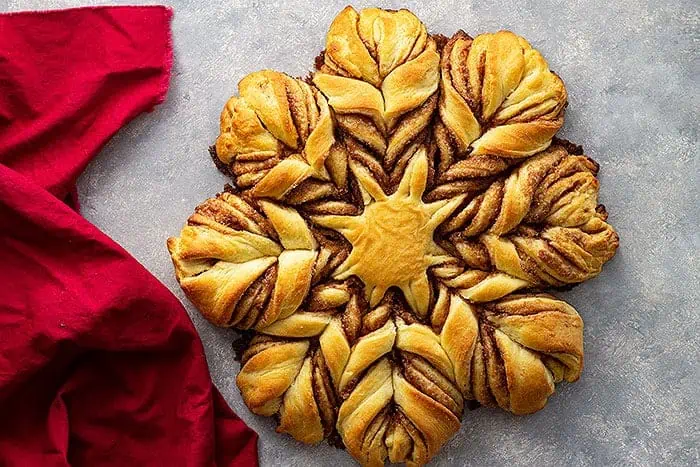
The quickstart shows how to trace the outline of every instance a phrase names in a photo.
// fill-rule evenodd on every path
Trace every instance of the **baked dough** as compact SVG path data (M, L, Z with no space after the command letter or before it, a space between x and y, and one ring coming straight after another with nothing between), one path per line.
M563 82L526 40L506 30L473 38L460 31L451 38L430 35L412 12L346 8L333 20L315 73L306 81L266 69L241 79L238 95L225 104L214 152L218 162L232 177L236 185L199 205L178 237L167 239L177 278L192 303L213 324L247 330L252 338L243 355L237 383L246 404L255 414L278 417L278 430L308 444L336 437L362 465L381 466L385 461L424 465L458 429L467 400L523 415L542 409L558 381L577 381L583 366L583 322L572 307L542 290L576 284L596 276L618 248L618 238L598 200L598 167L578 146L554 138L563 122L567 96Z

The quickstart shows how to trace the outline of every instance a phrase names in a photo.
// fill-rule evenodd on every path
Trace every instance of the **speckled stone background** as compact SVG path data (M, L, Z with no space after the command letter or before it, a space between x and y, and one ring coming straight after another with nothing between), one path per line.
M517 418L499 410L482 408L465 414L462 428L434 460L432 465L699 465L700 348L700 233L700 157L698 153L698 109L700 105L700 3L696 0L670 1L639 0L454 2L386 1L356 2L355 7L374 5L413 10L432 31L449 35L460 28L473 34L507 28L527 37L565 81L570 99L561 136L584 145L586 152L600 163L601 197L621 238L621 249L599 277L560 295L575 306L585 320L586 367L578 384L561 384L547 406L535 415ZM175 62L169 96L163 105L124 128L89 167L79 184L85 216L119 242L184 301L202 337L214 380L236 412L260 434L261 465L353 466L350 456L325 444L310 448L274 432L273 421L251 415L243 404L234 382L238 367L230 347L236 332L213 328L197 315L179 290L165 246L166 237L176 234L196 204L221 189L226 180L210 161L206 148L217 137L219 111L245 73L270 67L296 75L306 75L323 44L326 28L347 0L312 2L297 0L282 2L172 0ZM42 9L116 2L63 0L0 0L0 10Z

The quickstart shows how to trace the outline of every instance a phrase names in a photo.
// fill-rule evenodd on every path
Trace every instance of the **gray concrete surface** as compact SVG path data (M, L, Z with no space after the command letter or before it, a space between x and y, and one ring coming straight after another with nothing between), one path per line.
M500 411L482 408L466 414L460 431L435 459L433 465L699 465L700 348L699 329L700 275L700 206L698 141L700 10L698 1L609 0L577 1L522 0L495 2L355 2L356 7L374 4L392 8L409 7L426 23L430 31L450 34L460 28L473 33L509 28L530 40L564 79L571 100L561 136L581 144L601 165L601 197L621 238L621 249L598 278L560 295L576 307L585 320L586 367L579 383L560 386L544 410L527 417L514 417ZM273 421L251 415L243 404L233 381L238 370L230 345L235 332L215 329L202 320L185 300L175 282L164 239L176 233L196 204L219 190L226 181L210 161L206 148L216 138L218 112L245 73L268 67L299 75L305 74L322 46L326 27L347 0L323 1L314 6L303 0L285 2L172 0L175 66L168 100L150 115L144 115L123 129L94 161L79 182L85 216L118 241L184 301L204 341L215 382L233 408L259 433L262 465L354 465L349 455L326 445L307 447L274 432ZM116 2L64 0L0 0L0 10L41 9Z

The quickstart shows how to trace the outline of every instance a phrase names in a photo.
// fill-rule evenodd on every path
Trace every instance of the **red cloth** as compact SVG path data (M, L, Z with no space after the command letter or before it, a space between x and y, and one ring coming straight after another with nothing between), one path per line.
M256 436L229 408L213 386L200 341L191 322L178 300L131 256L63 202L74 190L76 178L109 138L130 119L162 102L167 91L172 55L169 24L173 12L163 7L111 7L0 15L0 465L21 466L93 465L184 466L257 465Z

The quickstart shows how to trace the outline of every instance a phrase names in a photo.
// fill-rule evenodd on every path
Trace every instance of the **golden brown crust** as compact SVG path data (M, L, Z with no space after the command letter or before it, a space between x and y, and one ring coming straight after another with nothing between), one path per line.
M458 157L468 150L472 156L494 155L506 158L520 158L529 156L548 148L552 138L563 123L563 111L566 105L567 96L564 84L558 76L550 71L544 58L524 39L507 30L479 35L474 39L461 32L456 33L443 48L441 63L441 97L439 109L441 123L452 138L448 151L440 157Z
M167 241L178 281L193 304L212 324L252 330L237 382L244 401L253 413L278 417L278 430L308 444L336 437L361 464L382 466L386 461L425 465L457 430L468 400L525 415L543 408L558 381L577 381L583 366L583 322L567 303L534 290L575 284L596 276L616 252L619 240L598 200L598 166L575 145L553 138L563 122L567 96L563 83L525 39L505 30L472 38L460 31L450 39L430 35L412 12L346 8L332 21L316 71L307 82L268 69L246 76L224 108L214 156L233 176L237 186L198 205L179 235Z
M268 201L247 201L241 196L225 192L204 202L189 219L179 238L169 238L167 244L174 264L177 277L184 291L206 318L219 326L234 326L241 329L265 327L296 312L308 293L316 261L319 255L319 247L302 217L293 209Z
M250 188L255 196L279 199L295 187L312 177L323 182L332 189L331 174L335 181L342 176L333 164L325 165L335 141L332 119L326 98L314 88L305 82L271 70L265 70L247 75L239 84L239 97L232 97L226 104L220 116L220 134L216 142L216 155L220 161L229 166L238 186L243 189Z

